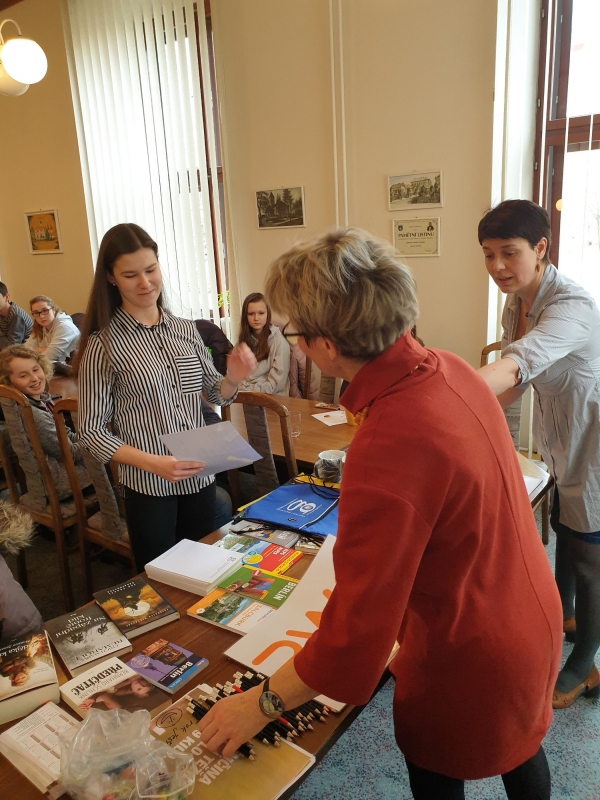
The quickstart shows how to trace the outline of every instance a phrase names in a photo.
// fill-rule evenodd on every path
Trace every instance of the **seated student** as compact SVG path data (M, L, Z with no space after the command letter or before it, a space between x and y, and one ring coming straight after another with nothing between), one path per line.
M32 329L33 322L29 315L20 307L11 301L6 284L0 281L0 348L4 348L14 344L20 344L26 341Z
M254 354L258 363L255 371L240 386L240 391L250 391L276 395L287 395L289 391L290 351L289 345L277 326L271 324L271 311L261 293L253 293L245 298L242 309L239 343L246 343Z
M49 297L40 295L30 299L30 307L34 321L32 333L25 344L39 352L44 353L50 362L66 362L78 345L80 332L69 316L58 308Z
M54 418L52 412L53 403L47 391L47 382L52 378L52 366L46 356L24 345L15 345L0 351L0 383L14 387L25 395L30 402L39 439L60 497L71 495L70 483L62 460ZM82 444L76 441L76 434L68 430L71 451L82 488L88 487L91 481L82 461Z
M0 646L4 646L12 639L42 631L43 622L40 613L22 587L14 578L2 555L0 555ZM34 523L30 516L9 502L0 502L0 550L16 555L19 550L29 545L34 534Z

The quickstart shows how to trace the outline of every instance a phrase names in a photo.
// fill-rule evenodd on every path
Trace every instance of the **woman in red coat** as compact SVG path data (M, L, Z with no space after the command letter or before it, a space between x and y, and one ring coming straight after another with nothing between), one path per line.
M292 319L283 335L297 336L301 348L325 374L350 380L343 403L362 422L347 455L339 508L339 529L333 557L337 582L318 629L298 655L271 677L267 697L262 686L221 702L200 722L203 742L227 756L265 724L269 703L290 709L321 693L351 704L366 704L380 679L395 641L403 643L391 667L396 679L394 710L396 740L406 759L413 795L419 800L464 798L464 781L501 774L509 799L545 800L550 797L550 776L541 743L552 720L551 696L558 669L562 635L561 606L502 411L490 389L469 365L450 353L422 348L408 333L417 315L415 284L408 270L397 262L390 247L356 230L339 230L310 243L297 245L274 262L266 282L272 306Z

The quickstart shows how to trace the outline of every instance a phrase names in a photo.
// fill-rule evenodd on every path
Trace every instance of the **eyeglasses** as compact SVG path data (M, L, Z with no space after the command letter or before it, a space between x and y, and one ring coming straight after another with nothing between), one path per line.
M48 315L52 309L48 308L46 308L39 311L36 311L32 312L32 316L35 318Z
M290 323L288 321L282 330L282 335L287 339L289 344L293 346L298 345L298 337L307 338L308 334L300 332L290 333L286 333L286 329Z

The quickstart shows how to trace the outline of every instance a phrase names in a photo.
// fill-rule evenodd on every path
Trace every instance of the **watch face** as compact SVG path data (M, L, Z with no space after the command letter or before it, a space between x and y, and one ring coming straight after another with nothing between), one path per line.
M278 696L270 691L267 691L262 694L260 698L260 703L263 713L269 716L279 716L284 710L283 706Z

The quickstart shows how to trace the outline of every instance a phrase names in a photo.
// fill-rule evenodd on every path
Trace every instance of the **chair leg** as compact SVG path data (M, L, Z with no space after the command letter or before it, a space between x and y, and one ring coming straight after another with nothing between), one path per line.
M26 555L24 550L20 550L17 556L17 568L18 580L21 585L23 589L27 589L28 583L28 579L26 559Z
M74 610L74 602L71 578L68 560L68 554L66 544L64 527L61 523L55 531L55 537L58 561L65 607L67 612Z
M541 509L542 537L542 541L545 546L549 543L549 522L550 516L549 495L547 492L543 499Z
M84 597L86 602L93 600L93 578L91 565L90 546L88 541L79 523L77 529L82 572Z

